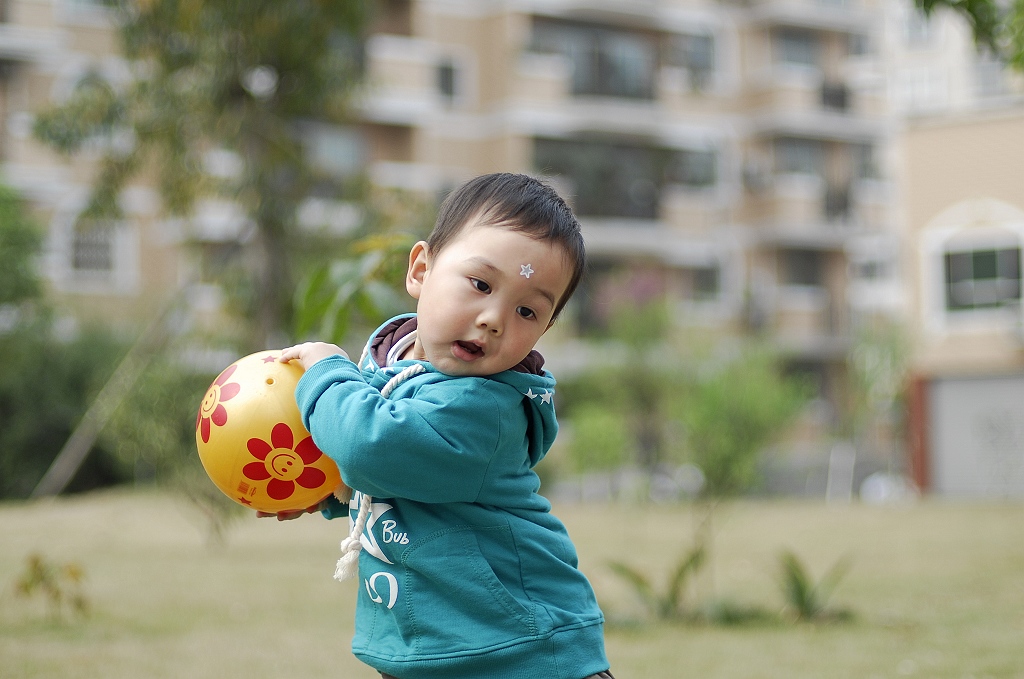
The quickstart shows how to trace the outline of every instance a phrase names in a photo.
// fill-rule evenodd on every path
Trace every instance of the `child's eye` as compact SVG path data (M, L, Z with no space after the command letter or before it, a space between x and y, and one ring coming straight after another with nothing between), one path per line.
M522 317L527 319L536 317L534 311L527 307L521 306L516 309L518 314Z
M479 292L486 293L490 292L491 288L490 288L489 284L479 279L471 278L471 283Z

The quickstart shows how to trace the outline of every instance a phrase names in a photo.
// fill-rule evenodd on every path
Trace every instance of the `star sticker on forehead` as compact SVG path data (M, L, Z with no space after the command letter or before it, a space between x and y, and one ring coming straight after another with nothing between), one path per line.
M521 265L521 270L520 275L525 277L529 279L534 272L530 263Z

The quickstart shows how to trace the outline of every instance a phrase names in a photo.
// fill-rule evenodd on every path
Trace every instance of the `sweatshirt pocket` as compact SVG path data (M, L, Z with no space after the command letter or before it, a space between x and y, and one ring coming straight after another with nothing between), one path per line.
M461 652L482 651L536 635L536 620L523 587L513 538L507 526L483 528L455 528L433 535L407 550L404 560L407 597L403 597L405 620L395 619L403 637L410 641L417 655L449 655ZM501 578L485 556L481 542L487 546L487 553L494 553L502 566Z

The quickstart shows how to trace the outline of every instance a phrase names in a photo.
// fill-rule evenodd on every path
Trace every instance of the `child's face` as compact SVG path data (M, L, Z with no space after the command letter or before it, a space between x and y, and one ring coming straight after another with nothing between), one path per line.
M474 218L435 256L429 252L424 242L417 243L410 254L407 290L417 301L418 324L416 345L404 357L428 361L442 373L458 376L481 376L495 374L511 368L524 359L551 324L555 306L568 287L571 273L563 247L497 226L479 225Z

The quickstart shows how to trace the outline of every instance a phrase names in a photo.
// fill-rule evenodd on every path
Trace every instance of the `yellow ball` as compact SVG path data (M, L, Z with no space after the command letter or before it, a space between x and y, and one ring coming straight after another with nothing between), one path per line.
M313 507L332 493L342 483L336 464L318 449L308 431L304 428L294 395L296 385L303 372L299 364L278 362L281 351L263 351L244 357L227 367L211 384L199 408L196 425L196 438L199 455L206 472L221 491L240 504L268 513L298 511Z

